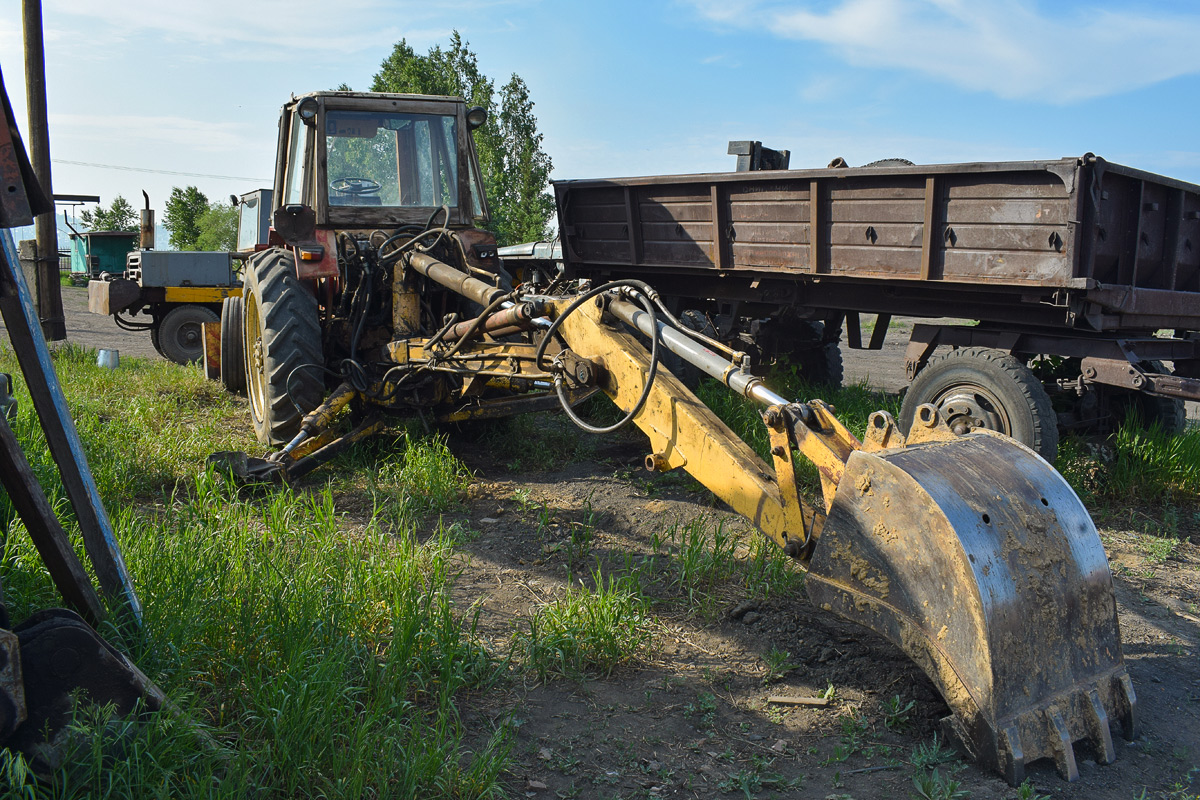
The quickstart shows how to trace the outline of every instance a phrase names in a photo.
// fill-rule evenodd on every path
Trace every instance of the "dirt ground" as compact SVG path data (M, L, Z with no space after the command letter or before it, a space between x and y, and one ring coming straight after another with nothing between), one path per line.
M800 592L747 607L732 593L708 613L656 609L663 621L647 659L598 680L503 687L473 701L464 722L481 736L507 718L517 727L512 771L505 777L511 796L540 798L727 797L899 798L916 796L910 759L915 747L930 744L947 709L928 680L898 649L871 633L815 607ZM611 564L650 555L649 534L675 520L710 514L745 528L740 520L713 506L711 496L670 475L650 477L639 468L644 452L633 437L600 442L592 457L554 472L527 474L483 457L471 439L452 432L449 444L478 476L466 509L442 522L460 521L479 535L464 545L467 557L456 589L462 606L480 604L479 632L503 652L519 619L562 591L566 576L565 549L554 544L571 526L587 525L592 532L589 557ZM1049 761L1028 768L1037 793L1056 798L1170 798L1182 800L1200 791L1200 583L1200 513L1171 514L1148 507L1098 521L1115 576L1125 657L1137 694L1141 734L1130 744L1116 737L1117 762L1100 767L1077 747L1081 777L1074 785L1060 779ZM87 346L119 349L122 356L157 358L147 335L122 332L109 319L87 314L85 292L64 288L69 338ZM893 392L903 387L904 330L895 330L882 353L846 352L847 376ZM976 798L1015 798L1019 794L995 776L954 760L938 768ZM834 687L833 701L827 708L787 707L766 702L769 695L812 696ZM765 658L772 649L789 653L790 670L771 678ZM888 713L887 703L895 696L914 707L903 714ZM1179 539L1159 538L1166 526Z

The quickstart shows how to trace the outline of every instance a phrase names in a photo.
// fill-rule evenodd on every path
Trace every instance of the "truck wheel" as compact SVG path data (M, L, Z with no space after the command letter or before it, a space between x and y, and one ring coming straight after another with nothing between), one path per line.
M164 358L168 358L162 347L160 334L161 320L156 320L150 330L151 341L154 348L157 353Z
M296 278L293 258L289 253L276 249L265 251L247 265L243 302L243 323L247 389L256 437L265 444L284 444L298 432L302 416L319 405L324 395L322 342L317 300Z
M206 307L192 304L187 304L174 307L165 314L157 328L158 339L157 348L166 358L180 364L189 364L202 358L204 350L203 323L218 321L219 317L215 312Z
M903 401L900 417L900 428L907 434L919 405L931 403L938 407L952 429L961 435L973 428L984 428L1005 434L1025 444L1052 464L1057 454L1058 436L1057 418L1045 389L1029 369L1017 359L1002 351L986 348L972 347L948 351L934 356L912 382Z
M223 300L221 316L221 346L220 379L227 391L236 394L242 394L246 388L245 354L243 324L243 302L241 297L228 297Z

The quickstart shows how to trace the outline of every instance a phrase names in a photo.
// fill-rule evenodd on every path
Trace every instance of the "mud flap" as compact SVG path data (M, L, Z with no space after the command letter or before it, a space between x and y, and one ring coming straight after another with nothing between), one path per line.
M1135 696L1123 661L1112 578L1099 536L1085 508L1065 480L1035 452L1001 435L981 431L961 437L851 455L811 561L808 590L813 602L880 633L905 651L933 680L954 714L948 721L967 752L1015 785L1023 780L1026 763L1052 757L1063 777L1073 781L1078 775L1073 747L1075 741L1089 741L1100 764L1115 759L1110 724L1118 724L1127 739L1135 735Z

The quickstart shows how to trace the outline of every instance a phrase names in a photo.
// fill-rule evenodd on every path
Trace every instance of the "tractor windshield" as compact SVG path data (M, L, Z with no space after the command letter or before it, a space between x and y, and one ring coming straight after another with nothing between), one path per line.
M456 118L452 115L367 112L330 110L325 115L326 167L328 201L330 206L454 207L458 205L458 163Z

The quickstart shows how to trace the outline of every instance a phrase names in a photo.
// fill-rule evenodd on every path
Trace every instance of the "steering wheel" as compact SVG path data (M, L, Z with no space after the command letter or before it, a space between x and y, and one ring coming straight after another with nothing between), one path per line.
M381 188L381 184L369 178L347 176L334 179L329 185L331 190L342 195L356 196L377 194Z

